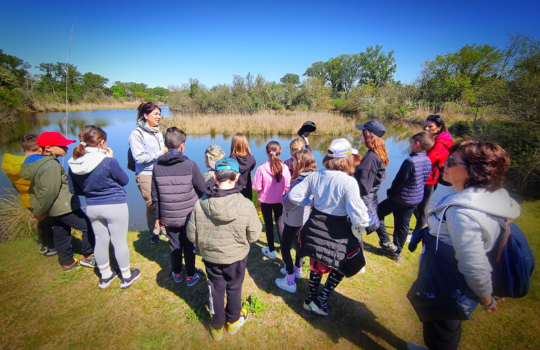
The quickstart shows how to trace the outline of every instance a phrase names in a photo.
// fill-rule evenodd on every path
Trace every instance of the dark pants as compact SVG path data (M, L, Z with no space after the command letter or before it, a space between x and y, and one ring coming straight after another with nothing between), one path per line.
M432 185L425 185L424 190L424 196L422 202L417 205L413 213L417 221L416 220L415 230L421 229L427 224L428 210L430 200L433 193L437 187L437 183Z
M431 350L457 350L461 336L461 320L447 320L445 321L435 321L423 322L423 329L424 341L427 347Z
M182 253L184 254L186 269L186 273L188 277L194 276L195 270L195 245L187 239L186 226L181 227L166 227L166 230L169 241L170 252L172 271L176 274L182 273Z
M233 323L240 319L242 287L246 270L247 256L244 259L228 265L222 264L214 264L203 260L208 278L207 282L210 289L209 301L210 307L210 311L213 316L211 323L214 329L221 329L227 320L229 323ZM227 295L227 304L225 308L224 304L225 292Z
M380 221L380 228L376 231L380 239L384 244L390 241L384 222L384 218L388 215L392 213L394 218L394 229L393 240L398 249L395 253L399 254L402 250L406 242L410 222L415 206L409 206L400 204L389 198L388 198L379 204L378 209L378 217Z
M54 238L52 227L51 219L49 217L45 217L44 219L38 222L37 230L38 238L38 242L44 246L50 249L55 249Z
M273 226L272 211L278 228L278 235L281 244L281 240L284 228L283 219L282 220L283 207L281 203L268 204L266 203L261 203L261 212L265 223L266 235L268 243L268 247L270 251L275 251L274 242L274 235Z
M303 259L299 257L299 245L298 238L299 231L301 227L294 227L284 224L284 228L283 233L281 239L280 247L283 261L288 274L290 275L294 273L294 269L292 257L291 252L292 245L294 241L296 252L295 266L301 267Z
M93 254L93 249L95 245L95 238L91 223L89 219L81 209L78 209L70 213L60 216L50 217L53 233L54 245L58 254L59 263L63 266L71 265L74 261L71 240L71 229L73 228L82 232L82 241L81 254L86 257Z

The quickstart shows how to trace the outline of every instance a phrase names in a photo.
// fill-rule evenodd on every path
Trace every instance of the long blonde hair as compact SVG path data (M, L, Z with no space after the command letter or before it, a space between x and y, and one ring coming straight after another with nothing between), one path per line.
M385 167L389 165L389 160L388 153L386 149L384 140L377 136L367 130L363 130L366 147L374 152L381 160Z
M306 172L310 172L318 169L317 168L316 161L311 151L307 150L300 150L295 153L294 157L296 158L297 162L291 182L297 179L301 173Z
M247 155L251 156L253 154L251 154L247 139L242 133L236 133L232 138L230 155L233 156L235 155L241 157L246 157Z

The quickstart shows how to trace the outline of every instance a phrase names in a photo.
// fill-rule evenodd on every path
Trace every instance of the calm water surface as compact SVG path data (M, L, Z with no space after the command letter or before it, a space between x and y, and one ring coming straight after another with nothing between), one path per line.
M135 182L135 174L125 168L127 163L128 138L135 125L137 110L94 110L69 113L68 138L76 139L81 128L90 124L97 125L103 128L108 134L108 146L114 150L114 156L129 176L130 182L126 187L127 197L130 213L130 230L145 230L146 226L145 204ZM55 131L64 132L64 126L59 125L65 116L65 112L54 112L50 113L37 113L21 115L18 122L11 126L0 126L0 158L4 153L23 154L20 148L20 140L23 134L38 134L44 131ZM379 199L383 200L386 196L386 191L390 186L402 162L407 156L409 152L409 138L416 132L420 131L420 126L386 122L387 132L384 137L389 154L390 162L386 170L386 179L379 192ZM231 136L192 136L188 135L185 152L186 156L197 163L202 172L207 171L204 162L204 151L209 144L216 144L223 148L228 156L230 149ZM249 140L250 148L259 165L268 160L265 150L266 143L271 140L278 141L282 147L281 159L286 161L290 156L288 146L293 137L272 136L251 136ZM311 135L310 141L317 163L321 168L326 148L333 138ZM356 132L352 135L340 135L346 137L363 155L366 151L365 146L360 146L360 133ZM439 187L435 192L431 201L432 206L451 190L451 187ZM4 173L0 171L0 188L10 191L14 191L10 181ZM162 115L166 117L174 115L163 105ZM63 165L67 171L67 160L71 155L72 145ZM361 124L367 120L357 120ZM61 164L64 159L60 158Z

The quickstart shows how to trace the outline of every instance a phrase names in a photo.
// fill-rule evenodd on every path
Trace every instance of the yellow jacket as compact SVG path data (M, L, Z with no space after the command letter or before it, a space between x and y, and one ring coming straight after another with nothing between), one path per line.
M29 193L30 181L22 179L19 175L20 170L21 166L25 160L27 156L17 156L9 154L4 154L2 163L1 164L1 168L6 174L16 189L19 193L22 203L26 208L30 208Z

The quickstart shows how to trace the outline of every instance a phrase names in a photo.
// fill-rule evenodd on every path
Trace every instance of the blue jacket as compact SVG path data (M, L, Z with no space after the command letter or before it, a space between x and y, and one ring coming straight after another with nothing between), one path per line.
M403 205L412 206L419 204L422 200L424 195L424 187L426 182L430 175L432 166L430 161L425 152L412 152L409 156L403 163L391 186L387 191L388 198L390 198L396 202Z
M69 179L70 191L74 194L86 197L87 205L126 204L126 193L123 187L127 185L129 181L127 174L123 171L116 159L107 157L99 149L91 147L85 147L85 155L77 159L72 158L68 161L69 167Z

